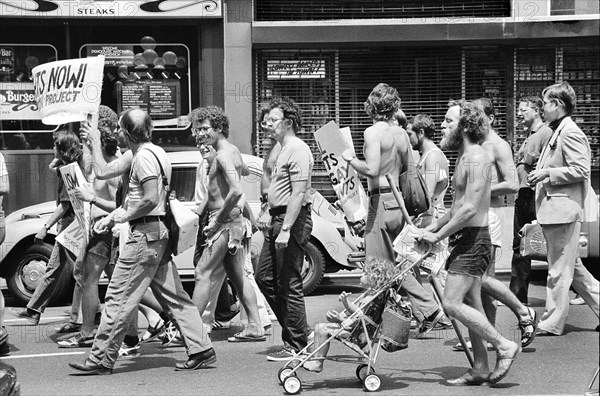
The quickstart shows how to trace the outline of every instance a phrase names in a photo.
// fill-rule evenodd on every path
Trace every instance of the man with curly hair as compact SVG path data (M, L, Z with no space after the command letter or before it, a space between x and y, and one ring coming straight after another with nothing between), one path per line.
M365 234L365 249L367 257L384 259L394 262L396 254L393 248L393 241L401 231L405 223L399 205L394 196L385 175L389 173L393 180L398 180L404 164L412 161L412 153L407 133L396 121L395 116L400 106L400 100L396 89L384 83L380 83L373 89L365 103L365 110L374 122L364 133L364 161L359 160L350 149L341 155L359 174L368 177L369 203ZM444 316L443 310L438 306L432 294L421 285L413 274L409 272L402 285L402 291L406 293L415 311L415 316L421 323L418 332L418 337L425 337Z
M451 316L459 320L468 328L474 352L474 365L464 376L447 381L451 385L460 386L496 383L506 376L516 356L521 350L520 345L505 338L490 324L485 315L481 299L481 288L482 278L491 263L492 248L488 222L488 212L491 194L491 171L493 161L481 145L487 136L489 129L489 123L481 107L471 102L461 102L450 107L442 124L443 132L441 147L446 150L458 150L458 158L453 181L455 192L454 201L450 212L440 219L434 221L423 232L421 240L431 243L436 243L447 237L452 251L446 263L448 274L443 298L445 311ZM497 352L496 367L491 374L489 369L485 341L491 342Z
M206 195L200 207L206 207L208 211L208 224L199 230L204 235L204 243L196 243L196 252L195 287L192 300L202 315L209 308L214 318L214 313L216 298L227 274L238 294L242 305L248 314L248 324L244 330L230 338L229 342L249 342L266 340L258 311L256 295L244 271L244 264L249 247L248 220L243 217L245 201L241 185L241 178L244 174L245 168L239 149L228 141L229 133L229 120L221 108L214 106L196 108L190 116L192 132L196 139L202 156L206 162L207 174Z
M312 152L306 143L296 136L302 126L300 109L292 99L278 97L271 100L268 105L268 114L265 119L265 127L269 129L272 137L279 143L281 149L272 168L267 200L271 217L270 224L259 222L259 227L266 233L256 274L257 283L275 314L282 328L283 348L269 354L267 359L271 361L287 360L307 345L307 337L311 330L307 323L301 272L305 253L304 249L312 231L310 199L307 193L311 187L311 178L314 162Z

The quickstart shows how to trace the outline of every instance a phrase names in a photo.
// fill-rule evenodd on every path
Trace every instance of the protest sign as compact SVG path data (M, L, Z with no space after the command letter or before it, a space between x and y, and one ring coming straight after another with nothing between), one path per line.
M71 252L77 257L78 257L85 247L84 245L85 239L82 229L79 224L79 222L74 221L56 237L56 241Z
M85 205L85 202L80 200L75 196L74 192L77 187L87 187L88 184L78 164L75 162L59 168L72 205L78 223L82 230L82 234L84 245L82 246L87 246L90 222L90 209L88 205Z
M331 121L314 133L316 141L336 195L347 219L351 222L355 222L366 219L367 211L367 196L356 172L342 157L342 153L347 149L353 149L352 141L347 138L348 133L341 132L336 123Z
M32 72L34 83L34 94L43 123L47 125L58 125L73 122L78 122L86 120L88 114L97 113L100 104L104 63L104 56L67 60L46 63L33 68Z
M419 267L434 275L435 277L445 263L449 255L448 247L445 240L434 244L420 242L416 239L424 232L411 225L406 225L393 242L394 250L398 255L397 261L400 262L406 260L413 263L422 258L423 259Z

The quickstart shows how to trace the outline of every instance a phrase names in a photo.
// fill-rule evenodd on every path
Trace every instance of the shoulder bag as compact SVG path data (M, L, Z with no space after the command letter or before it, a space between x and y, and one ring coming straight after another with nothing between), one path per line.
M407 159L403 165L403 171L399 177L399 188L402 193L407 211L410 216L417 216L428 211L430 206L429 194L428 193L424 178L419 170L415 167L410 165L409 156L411 155L410 148L411 146L407 136L408 152Z
M161 163L156 154L152 150L146 149L154 155L159 165L161 172L163 186L167 194L166 215L166 223L169 229L170 239L172 251L175 256L195 246L199 227L199 216L187 207L180 201L176 197L175 191L170 189L169 183Z

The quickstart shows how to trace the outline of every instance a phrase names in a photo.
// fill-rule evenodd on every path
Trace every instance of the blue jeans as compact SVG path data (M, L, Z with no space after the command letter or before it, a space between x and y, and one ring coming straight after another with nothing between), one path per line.
M150 287L163 308L177 323L186 346L188 355L198 353L212 348L211 341L204 332L199 312L183 287L175 265L171 259L168 229L162 221L133 225L128 239L120 255L111 278L105 300L105 308L89 358L93 362L112 369L118 356L119 350L129 326L148 287Z
M55 291L56 282L62 275L66 268L70 274L73 270L76 257L64 247L58 243L55 243L44 276L38 285L32 297L26 307L42 314L50 301ZM60 219L58 225L58 231L59 233L70 225L74 219L74 215Z
M285 214L272 217L270 227L265 233L265 239L255 277L256 282L276 316L282 328L282 340L287 347L299 351L307 345L307 334L313 330L308 327L306 315L301 272L305 253L304 248L309 240L312 229L311 209L308 205L301 209L297 219L291 228L288 246L284 249L276 249L275 241L280 232Z

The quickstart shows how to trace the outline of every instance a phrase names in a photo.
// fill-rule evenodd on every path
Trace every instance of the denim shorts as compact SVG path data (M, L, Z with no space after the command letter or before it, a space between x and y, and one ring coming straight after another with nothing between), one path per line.
M465 227L449 237L449 247L451 250L450 255L447 260L445 268L450 273L461 275L465 275L480 278L487 270L491 261L492 248L489 228L487 227Z

